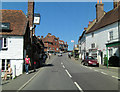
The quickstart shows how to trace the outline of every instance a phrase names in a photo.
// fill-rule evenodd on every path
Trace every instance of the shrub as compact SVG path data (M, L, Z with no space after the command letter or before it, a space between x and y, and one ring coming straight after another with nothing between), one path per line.
M107 66L107 57L104 57L104 65Z
M119 58L116 56L111 56L109 59L109 65L112 66L119 66Z

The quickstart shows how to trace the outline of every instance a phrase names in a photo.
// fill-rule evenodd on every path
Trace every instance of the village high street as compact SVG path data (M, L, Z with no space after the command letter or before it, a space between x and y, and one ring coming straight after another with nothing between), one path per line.
M108 70L107 68L100 66L102 67L89 67L83 66L81 65L79 60L69 59L66 53L62 57L54 56L50 57L52 58L48 60L46 65L38 70L36 73L31 73L28 75L25 74L20 76L16 79L8 81L3 81L3 90L37 90L43 92L40 90L61 90L61 91L62 92L62 90L68 90L72 92L72 91L79 92L86 92L92 90L94 90L91 92L98 92L96 91L104 92L104 90L106 90L105 92L118 92L119 88L119 84L120 80L118 78L118 68L110 68L110 66ZM20 83L15 83L18 82Z
M113 0L113 2L105 2L102 0L97 0L94 2L56 2L57 0L54 2L34 2L37 0L29 0L26 2L3 2L3 6L0 12L0 73L1 77L0 79L1 83L0 87L0 91L28 91L60 91L90 92L88 91L94 92L99 91L104 92L116 92L120 91L120 0Z

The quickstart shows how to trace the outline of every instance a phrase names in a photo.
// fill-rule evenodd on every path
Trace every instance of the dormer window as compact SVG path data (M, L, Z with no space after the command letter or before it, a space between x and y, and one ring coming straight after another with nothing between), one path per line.
M94 37L94 33L92 33L92 37Z
M91 43L91 48L95 48L95 43L93 43L92 45Z

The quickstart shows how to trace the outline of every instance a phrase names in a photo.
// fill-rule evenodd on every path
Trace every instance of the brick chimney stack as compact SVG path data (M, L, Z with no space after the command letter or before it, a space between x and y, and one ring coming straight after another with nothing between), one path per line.
M119 6L120 4L120 0L113 0L113 8L115 8Z
M48 35L51 35L51 33L48 33Z
M98 22L104 15L104 3L103 5L102 0L100 0L100 3L99 0L97 0L96 9L96 21Z
M43 36L40 37L43 39Z
M28 17L29 23L29 27L33 27L34 14L34 0L28 0Z
M84 28L85 31L87 28Z

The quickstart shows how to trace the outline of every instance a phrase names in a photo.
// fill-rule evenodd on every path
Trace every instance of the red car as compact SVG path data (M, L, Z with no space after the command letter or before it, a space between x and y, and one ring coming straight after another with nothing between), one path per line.
M83 63L81 64L89 66L91 65L99 67L99 64L96 59L91 56L89 56L81 62Z

